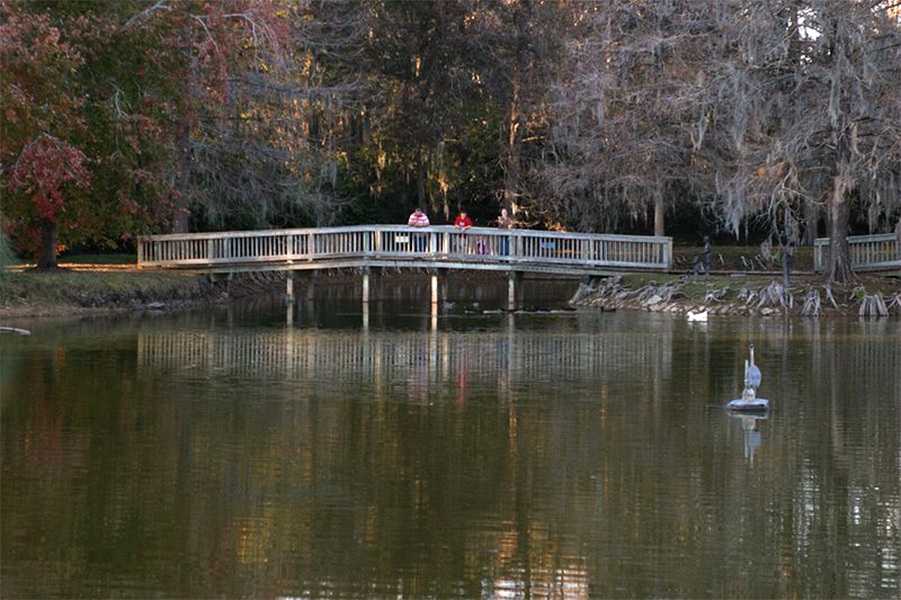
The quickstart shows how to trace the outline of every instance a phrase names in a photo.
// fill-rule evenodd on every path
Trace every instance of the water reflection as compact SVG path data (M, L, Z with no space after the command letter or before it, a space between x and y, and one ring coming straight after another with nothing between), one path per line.
M730 413L731 418L740 422L744 435L744 456L753 466L754 460L754 454L761 444L761 435L759 427L759 421L765 421L769 416L765 414L740 414Z
M30 338L5 341L0 359L2 486L0 552L4 597L218 596L409 597L837 596L884 597L895 595L901 582L901 335L897 324L727 319L710 321L704 330L663 315L605 314L476 317L430 328L428 308L398 307L399 327L383 327L388 316L375 317L367 330L342 325L323 327L311 318L286 328L283 305L266 312L243 309L136 321L43 326ZM733 418L722 408L741 386L743 359L749 341L757 346L767 394L777 405L765 421Z
M267 329L235 332L150 330L137 332L137 362L140 369L173 375L179 372L208 373L218 378L236 377L293 382L327 380L333 386L370 384L376 380L421 381L434 393L441 391L438 383L468 377L484 380L498 377L533 388L553 388L562 380L574 383L586 381L597 385L591 396L610 397L610 385L626 384L630 389L646 388L658 403L662 389L658 382L672 378L672 320L661 324L652 335L639 335L614 328L602 335L572 332L515 332L513 318L505 318L508 328L505 334L436 332L365 336L306 330ZM379 398L391 390L374 388Z

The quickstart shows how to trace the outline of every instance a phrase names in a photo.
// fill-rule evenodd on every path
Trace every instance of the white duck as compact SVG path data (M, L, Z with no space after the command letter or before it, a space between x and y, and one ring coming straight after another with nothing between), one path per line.
M689 311L687 314L687 320L690 322L706 322L708 319L708 311L704 310L705 311Z

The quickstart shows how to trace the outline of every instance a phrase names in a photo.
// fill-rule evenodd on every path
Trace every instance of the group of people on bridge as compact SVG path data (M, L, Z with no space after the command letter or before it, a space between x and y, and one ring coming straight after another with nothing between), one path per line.
M484 238L476 236L476 239L455 239L451 252L473 254L471 253L488 254L488 247ZM407 225L415 228L429 227L431 224L428 217L422 209L418 207L409 216ZM506 208L502 208L499 216L493 222L498 228L509 230L514 228L515 221L510 217ZM454 221L454 227L465 233L473 226L472 221L465 211L461 211ZM427 241L427 235L414 235L414 249L418 252L426 251ZM501 238L499 251L501 255L509 255L509 239Z

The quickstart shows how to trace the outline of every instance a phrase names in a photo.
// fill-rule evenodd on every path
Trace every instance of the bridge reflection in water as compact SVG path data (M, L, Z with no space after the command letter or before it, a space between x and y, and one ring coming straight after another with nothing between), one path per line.
M426 386L423 395L438 389L437 381L452 381L459 372L473 379L495 379L500 374L511 382L552 388L558 380L599 382L620 380L634 386L638 380L656 388L671 377L672 347L672 319L652 333L638 334L625 328L600 335L567 331L515 332L512 315L508 319L510 330L505 334L451 332L371 334L323 332L294 329L232 333L225 331L142 331L137 336L138 366L165 371L186 369L215 376L237 375L286 381L333 381L335 386L372 382L377 395L382 396L389 390L377 384L388 382L392 385L407 382L414 387Z

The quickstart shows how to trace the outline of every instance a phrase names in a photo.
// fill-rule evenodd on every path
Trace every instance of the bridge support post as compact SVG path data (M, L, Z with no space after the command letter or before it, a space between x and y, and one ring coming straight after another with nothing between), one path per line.
M295 299L294 288L294 272L289 270L290 271L286 271L286 300L288 304L293 304Z
M431 305L436 308L439 303L440 297L439 277L436 271L431 276Z
M431 302L432 306L436 306L440 304L440 302L446 299L447 289L448 269L444 268L440 268L431 270Z
M368 308L368 304L370 300L370 276L371 272L369 267L363 267L362 272L362 302L365 308Z
M516 288L521 288L521 284L523 279L523 275L521 272L509 271L507 276L508 280L508 290L507 307L509 311L514 311L517 307L517 292L521 291Z
M364 266L362 269L362 301L365 305L372 300L378 300L380 292L381 274L381 268Z

